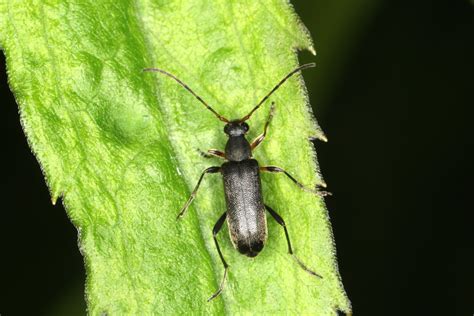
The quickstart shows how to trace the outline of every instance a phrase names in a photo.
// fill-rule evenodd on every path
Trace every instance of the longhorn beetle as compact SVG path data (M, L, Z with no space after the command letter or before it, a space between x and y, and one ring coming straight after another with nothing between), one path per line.
M147 68L143 71L161 73L173 79L188 91L220 120L225 123L224 131L229 137L224 151L213 149L201 153L204 157L209 158L214 156L222 158L226 161L220 166L209 167L203 171L192 193L178 215L177 220L183 216L196 196L197 191L205 174L212 173L221 173L223 177L225 196L227 209L217 221L213 229L213 237L220 258L224 267L224 274L218 289L207 301L211 301L221 293L227 276L228 265L223 256L216 237L226 219L233 246L241 253L249 257L256 257L264 246L267 236L267 227L265 209L269 212L272 217L283 227L288 247L288 251L302 269L314 276L321 278L323 277L311 270L293 253L288 232L283 218L270 207L263 202L261 187L260 172L283 173L301 189L322 196L330 193L306 188L284 169L274 166L259 166L258 161L252 158L252 152L266 137L267 129L274 113L275 106L273 101L262 133L250 143L245 137L250 127L246 122L252 115L282 84L299 71L311 67L315 67L315 63L309 63L296 68L289 73L246 115L240 119L230 120L219 114L188 86L173 74L158 68Z

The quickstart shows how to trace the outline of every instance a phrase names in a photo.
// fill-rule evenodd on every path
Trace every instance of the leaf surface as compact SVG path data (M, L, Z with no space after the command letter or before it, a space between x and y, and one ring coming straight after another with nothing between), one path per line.
M269 238L263 252L253 260L234 250L224 227L218 238L230 267L228 279L222 296L208 304L206 300L217 288L224 271L212 239L212 226L225 210L222 181L219 175L206 176L195 200L184 220L176 221L176 217L205 167L222 164L218 159L203 160L196 149L224 148L226 139L222 124L191 95L169 78L156 74L141 72L145 67L159 67L174 73L227 118L242 117L287 73L297 65L295 49L312 49L310 38L289 4L284 1L147 1L46 1L5 1L0 4L0 43L6 55L10 85L19 105L23 127L33 151L40 162L54 201L61 196L67 212L79 232L79 245L85 259L87 273L86 296L90 314L185 314L189 313L236 314L286 313L335 315L337 309L349 312L350 306L338 274L331 229L324 203L319 197L301 191L283 175L262 174L265 201L285 219L295 251L305 263L325 278L317 279L304 272L287 253L286 242L282 228L269 217ZM267 138L254 153L262 165L279 165L309 187L321 182L309 136L323 137L309 110L301 77L294 77L269 99L276 102L276 113ZM250 139L261 133L270 107L267 103L250 120Z

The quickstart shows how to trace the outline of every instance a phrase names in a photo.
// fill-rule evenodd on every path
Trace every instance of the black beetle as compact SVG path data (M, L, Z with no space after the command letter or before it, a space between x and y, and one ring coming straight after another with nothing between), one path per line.
M224 267L224 275L218 289L208 300L212 300L221 293L227 276L228 265L223 256L216 237L226 218L228 225L232 243L239 252L250 257L255 257L263 249L267 236L266 209L275 220L283 227L288 245L288 251L302 268L312 275L322 278L321 276L308 268L293 252L285 223L281 216L263 202L261 187L260 172L285 173L299 188L323 196L329 193L306 188L285 170L275 166L268 166L260 167L257 160L252 158L252 152L265 138L268 126L274 114L274 103L272 102L270 113L264 127L263 133L249 143L245 136L250 128L246 122L257 109L287 80L298 71L315 66L314 62L300 66L289 73L243 118L235 120L229 120L218 113L212 108L198 95L182 81L169 72L156 68L147 68L143 71L158 72L170 77L177 82L193 95L220 120L226 123L224 131L229 137L224 152L216 149L210 149L207 153L201 152L204 157L209 158L215 156L227 160L220 166L210 167L203 171L191 195L178 215L178 219L183 216L193 200L205 174L210 173L221 173L223 177L227 210L218 220L213 229L213 236L217 250Z

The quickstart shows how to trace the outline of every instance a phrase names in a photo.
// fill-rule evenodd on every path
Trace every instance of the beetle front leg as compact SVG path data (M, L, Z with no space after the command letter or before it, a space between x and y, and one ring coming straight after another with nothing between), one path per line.
M218 167L214 166L215 167L210 167L203 171L203 172L200 177L196 186L191 194L191 195L181 210L177 217L177 219L181 218L184 214L194 199L198 190L200 185L203 178L206 173L215 173L220 172L221 168L222 167Z
M215 298L222 292L225 282L227 275L228 265L223 256L218 243L217 239L217 235L219 231L220 231L224 222L226 218L226 213L228 212L225 212L219 219L216 223L213 229L213 238L220 258L224 266L224 275L222 279L219 287L217 291L210 297L209 297L207 301L209 302Z
M266 135L267 131L267 129L274 114L275 104L273 101L270 110L270 112L264 127L264 132L255 139L252 142L250 146L251 146L251 150L254 150L264 139Z
M263 166L265 167L260 167L260 170L264 172L279 173L283 173L289 178L300 188L305 191L321 196L326 196L333 195L329 192L325 191L320 191L316 189L312 189L308 188L295 179L295 178L282 168L274 166ZM325 184L321 185L318 186L326 187L325 186Z
M225 153L219 150L215 149L210 149L206 152L203 151L199 149L197 149L201 156L205 158L212 158L214 157L225 158Z
M271 208L267 205L264 206L267 210L277 222L279 224L283 227L287 241L288 249L289 254L292 256L301 268L310 274L317 277L322 278L322 276L311 270L293 253L289 236L285 223L281 216L278 214Z

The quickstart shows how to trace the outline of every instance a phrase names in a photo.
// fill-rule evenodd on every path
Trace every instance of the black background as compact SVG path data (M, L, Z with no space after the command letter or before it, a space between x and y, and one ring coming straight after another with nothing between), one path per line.
M385 1L369 16L364 17L359 32L349 33L344 51L329 50L330 29L317 16L324 13L325 1L308 4L301 0L292 3L313 36L318 53L316 58L306 53L299 54L302 62L317 60L322 69L304 73L312 102L320 124L330 140L327 144L316 142L321 169L334 196L327 199L335 234L341 274L356 315L472 315L474 311L474 249L471 183L473 172L473 55L473 6L467 1ZM0 69L1 85L0 132L2 136L0 238L1 248L0 311L1 315L69 315L85 313L83 260L78 250L75 230L61 205L52 206L40 168L29 148L21 128L15 102L7 84L3 55L1 55ZM325 81L330 75L332 79L331 85Z

